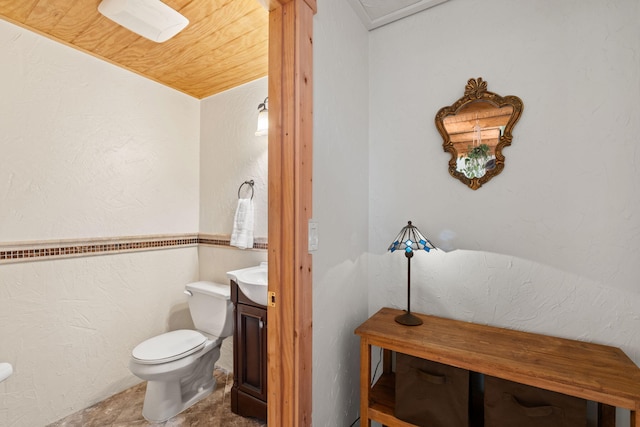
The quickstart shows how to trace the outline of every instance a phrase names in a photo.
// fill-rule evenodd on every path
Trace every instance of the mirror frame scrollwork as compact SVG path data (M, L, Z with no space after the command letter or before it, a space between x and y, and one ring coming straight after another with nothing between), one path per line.
M521 116L523 109L523 103L519 97L511 95L503 97L487 90L487 82L480 77L469 79L465 87L464 96L451 105L440 109L436 115L435 120L436 127L443 139L443 150L452 154L449 163L449 172L451 176L459 180L475 191L503 170L505 158L502 152L503 148L511 145L513 128ZM445 126L444 120L449 116L454 116L464 108L479 102L486 102L497 108L511 106L513 110L509 119L503 130L495 147L495 166L488 170L480 177L468 177L457 168L457 164L459 155Z

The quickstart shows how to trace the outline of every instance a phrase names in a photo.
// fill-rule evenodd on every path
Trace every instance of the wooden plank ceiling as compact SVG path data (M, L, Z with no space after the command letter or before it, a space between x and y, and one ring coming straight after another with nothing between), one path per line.
M0 18L68 45L200 99L268 75L268 12L255 0L162 0L168 5L183 14L191 22L184 30L173 38L163 43L157 43L146 39L122 27L100 14L97 9L101 0L0 0Z

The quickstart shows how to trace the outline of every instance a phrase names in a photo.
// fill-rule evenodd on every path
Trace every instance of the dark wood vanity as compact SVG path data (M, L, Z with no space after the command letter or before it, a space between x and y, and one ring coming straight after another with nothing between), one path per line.
M231 280L231 296L234 307L235 328L233 340L234 364L234 382L231 392L231 408L232 412L241 416L258 418L263 420L267 420L267 362L266 357L267 329L267 308L254 302L245 296L235 281Z

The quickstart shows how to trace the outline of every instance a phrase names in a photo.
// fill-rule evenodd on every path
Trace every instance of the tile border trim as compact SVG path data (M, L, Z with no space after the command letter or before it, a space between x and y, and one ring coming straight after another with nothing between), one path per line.
M198 242L200 245L215 246L221 246L228 247L234 249L238 249L231 246L230 241L230 235L218 235L214 234L198 233ZM252 249L255 250L264 250L268 249L267 238L263 238L255 237Z
M44 260L61 259L155 250L171 249L187 247L196 247L200 245L223 247L234 249L230 244L230 235L216 235L192 233L186 234L112 237L114 238L97 238L14 242L0 242L0 265L11 263L30 262ZM268 247L266 239L255 238L253 250L264 250Z

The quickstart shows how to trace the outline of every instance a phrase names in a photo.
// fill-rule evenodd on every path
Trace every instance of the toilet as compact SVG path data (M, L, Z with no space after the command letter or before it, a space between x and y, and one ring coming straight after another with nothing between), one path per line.
M214 365L220 355L220 349L223 339L233 334L233 305L230 299L230 286L211 282L201 281L187 284L185 292L188 296L189 308L196 330L175 330L148 339L136 346L133 350L129 365L130 371L139 378L148 381L142 414L146 420L153 422L162 422L176 415L207 396L215 389L216 381L213 375Z

